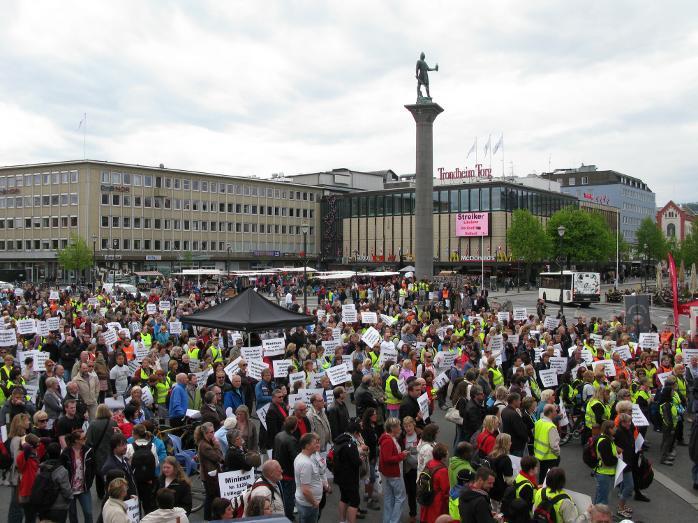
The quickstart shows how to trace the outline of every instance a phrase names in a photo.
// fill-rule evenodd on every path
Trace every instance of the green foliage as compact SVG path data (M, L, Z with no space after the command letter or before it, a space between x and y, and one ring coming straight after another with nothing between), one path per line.
M183 253L182 258L182 264L191 267L193 264L194 255L191 251L187 251Z
M678 259L677 263L683 261L686 267L690 267L694 263L698 264L698 232L693 232L693 231L687 235L676 251L672 251L673 255Z
M555 256L562 255L568 262L573 261L604 262L615 257L616 247L616 240L603 218L600 214L587 212L574 207L566 207L553 214L547 224L547 234L553 247L552 251ZM562 242L562 250L560 250L560 240L557 229L561 225L565 226L565 232Z
M80 235L72 235L70 242L66 247L58 252L58 263L66 270L75 270L80 271L92 267L94 263L92 250L88 246L86 241Z
M510 227L507 231L507 241L514 259L521 260L526 263L534 263L544 260L550 251L550 242L540 221L527 209L519 209L514 211Z
M650 217L646 217L641 222L636 234L637 250L639 257L644 258L649 254L649 258L655 260L661 260L665 259L669 250L669 245L661 230L653 221Z

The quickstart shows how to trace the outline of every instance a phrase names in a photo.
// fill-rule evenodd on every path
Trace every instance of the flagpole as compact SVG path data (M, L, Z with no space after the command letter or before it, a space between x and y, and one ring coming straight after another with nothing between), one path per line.
M87 115L88 114L84 113L83 135L83 159L86 159L86 139L87 119Z
M502 135L500 139L501 141L501 146L500 146L502 153L502 174L503 180L505 177L505 158L504 151L503 132Z
M478 163L478 152L477 139L477 135L475 138L475 163L476 167Z

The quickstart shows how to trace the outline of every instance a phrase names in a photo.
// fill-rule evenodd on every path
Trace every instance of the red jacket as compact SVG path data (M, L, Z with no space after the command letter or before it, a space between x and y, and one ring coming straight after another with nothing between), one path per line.
M379 470L384 476L394 478L401 477L399 463L405 459L406 455L399 452L394 440L392 436L388 435L387 433L383 433L379 439Z
M427 464L427 468L433 470L439 465L443 466L433 476L432 480L435 494L434 499L431 505L421 507L420 522L433 523L440 515L449 513L449 493L450 487L447 467L439 461L432 459Z
M30 497L32 490L39 468L39 458L36 451L32 449L28 457L23 449L20 449L16 459L17 470L20 472L20 480L18 486L18 496Z

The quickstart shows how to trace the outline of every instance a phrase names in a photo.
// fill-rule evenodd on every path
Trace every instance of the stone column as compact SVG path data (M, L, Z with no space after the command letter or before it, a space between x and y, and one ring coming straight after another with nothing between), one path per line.
M431 101L419 103L405 106L408 111L410 111L416 122L416 168L415 213L415 275L417 279L432 278L434 274L433 265L434 250L433 219L433 201L432 197L433 187L433 123L435 119L444 109Z

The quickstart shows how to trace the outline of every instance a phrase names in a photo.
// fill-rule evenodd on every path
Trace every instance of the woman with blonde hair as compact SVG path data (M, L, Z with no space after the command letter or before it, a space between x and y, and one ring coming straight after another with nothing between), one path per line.
M164 460L161 466L161 474L158 480L158 489L165 488L172 489L175 493L177 502L177 506L183 508L188 516L191 513L192 503L191 482L184 472L181 465L174 456L167 456Z
M484 418L482 430L476 440L476 445L478 450L482 456L488 456L493 449L495 445L497 435L499 434L500 420L496 415L488 415Z
M506 433L501 433L497 435L493 449L487 457L492 469L495 473L495 482L493 487L490 491L490 497L498 504L501 502L503 493L507 485L513 484L514 478L513 466L509 455L511 447L511 436Z
M236 428L239 430L244 442L246 451L259 453L259 429L258 422L250 417L248 406L242 405L235 410L235 414L237 422Z
M204 505L204 518L207 522L211 520L211 505L214 499L220 496L220 492L217 474L221 469L221 465L224 458L216 438L213 424L210 422L205 422L196 428L194 435L200 466L200 476L204 484L206 495Z
M109 497L102 510L102 519L103 523L129 523L130 520L127 513L127 509L124 501L127 495L128 489L128 482L122 478L116 478L109 483L107 490Z

